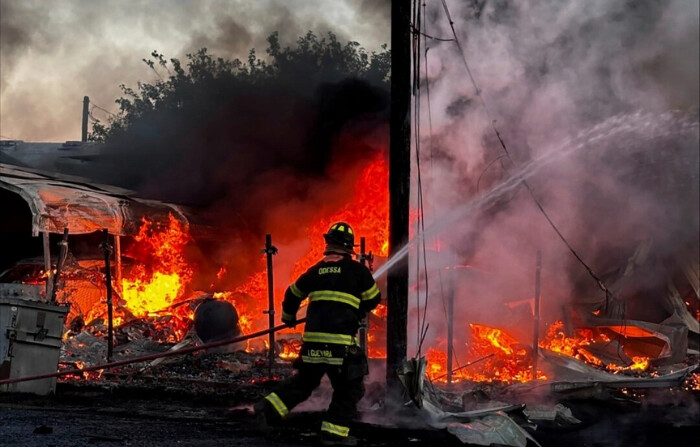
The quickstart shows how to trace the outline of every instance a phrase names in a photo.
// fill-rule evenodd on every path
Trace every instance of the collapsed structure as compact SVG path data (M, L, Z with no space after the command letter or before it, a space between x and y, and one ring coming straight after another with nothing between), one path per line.
M2 278L13 283L0 286L7 307L22 302L24 307L55 306L49 311L61 319L67 314L66 325L50 329L54 341L50 349L61 354L60 369L69 370L101 366L107 359L107 315L104 261L99 230L107 229L113 236L115 272L112 278L115 305L113 314L115 357L121 359L187 346L265 327L267 302L266 274L264 268L234 289L195 290L190 284L197 267L186 262L185 247L193 241L184 212L176 206L136 198L127 191L88 183L83 180L46 174L3 164L1 179L3 202L12 218L4 222L24 223L24 229L6 227L2 229L21 254L20 244L46 248L36 270L28 267L20 273L12 264ZM407 363L400 376L410 396L425 412L425 419L434 427L446 428L467 443L522 445L532 437L508 414L524 410L512 399L524 399L519 392L512 392L506 402L503 393L479 394L480 383L506 390L530 390L546 384L556 395L601 397L630 389L698 386L697 374L691 375L698 358L697 334L698 266L688 263L671 279L663 303L671 316L660 322L609 319L599 314L604 302L579 302L565 313L573 319L544 324L537 342L510 332L517 326L533 328L536 321L532 301L506 303L515 325L491 326L474 322L468 325L467 363L449 363L445 337L426 350L427 359ZM370 314L368 349L371 359L385 358L385 305ZM529 403L525 420L577 424L577 420L566 407L544 407ZM211 302L226 303L225 318L205 324L200 338L195 327L198 305ZM288 330L276 339L277 363L295 359L299 345L299 330ZM58 259L60 235L66 227L69 231L68 257L56 289L56 302L50 301L54 289L50 281ZM611 283L626 281L645 260L645 246L638 247ZM261 360L270 346L259 338L236 344L233 348ZM386 236L385 220L364 210L364 231ZM370 246L375 252L375 268L386 262L386 240L374 238ZM16 371L4 368L4 379L55 371L55 363L47 369ZM41 389L21 388L20 384L3 385L6 391L52 392L55 386L50 382ZM299 272L316 259L320 241L292 271ZM223 364L228 372L250 370L240 359ZM105 380L98 371L60 380ZM375 197L373 212L386 216L385 199ZM382 159L368 164L367 173L387 175L387 168L377 169L374 163L385 163ZM18 337L2 345L5 362L12 358L8 345L23 342ZM449 273L470 272L471 266L453 264L446 267ZM339 217L335 214L322 217L314 228ZM161 361L137 363L137 368L152 368ZM78 254L88 246L93 255ZM219 323L222 334L210 333ZM42 309L33 310L32 324ZM43 244L36 244L37 235L43 235ZM224 328L236 324L235 330L227 333ZM32 336L35 344L41 329ZM127 248L120 251L121 239ZM497 433L498 439L484 434ZM454 425L460 419L468 423Z

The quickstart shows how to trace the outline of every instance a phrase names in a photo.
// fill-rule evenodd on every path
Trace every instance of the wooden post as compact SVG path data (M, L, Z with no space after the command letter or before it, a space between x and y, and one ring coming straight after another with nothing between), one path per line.
M82 123L82 127L81 142L87 142L88 127L89 105L89 97L85 95L83 101Z
M411 53L411 2L407 0L393 0L391 8L391 95L389 181L390 200L389 209L389 258L408 243L408 223L410 180L410 157ZM396 372L406 358L407 348L407 320L408 298L408 262L406 257L387 272L387 351L386 368L387 396L396 401L400 400L401 386Z

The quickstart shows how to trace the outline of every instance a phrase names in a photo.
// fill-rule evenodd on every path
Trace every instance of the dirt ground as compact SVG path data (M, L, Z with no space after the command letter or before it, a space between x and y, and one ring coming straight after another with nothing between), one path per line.
M0 393L0 447L145 446L261 446L318 446L317 431L332 393L330 385L325 379L309 400L295 408L290 417L268 434L256 430L251 406L293 371L289 364L277 364L270 381L266 365L257 357L244 354L211 354L186 356L140 372L139 368L105 371L101 376L67 377L58 382L55 395L43 397L25 394ZM700 436L700 391L659 389L650 390L642 399L588 397L583 399L570 399L563 402L582 423L574 426L540 425L529 432L542 447L622 447L643 446L696 447ZM400 415L383 409L382 401L384 397L383 370L379 364L371 364L365 397L360 403L361 420L352 425L352 432L366 447L445 447L465 445L447 431L429 428L424 414L405 406ZM486 390L495 397L511 389L492 386ZM525 394L514 397L514 402L525 403Z
M253 397L263 392L264 386L237 392L223 391L217 396L198 397L181 389L162 387L121 386L110 388L99 386L81 386L60 383L55 396L41 397L18 394L0 394L0 445L36 447L55 446L223 446L317 446L316 428L321 424L322 412L299 408L294 411L292 417L268 434L262 433L255 428L250 406ZM585 401L569 403L573 413L584 422L575 428L540 427L531 434L544 447L572 446L599 447L660 446L684 447L695 446L700 438L700 420L697 420L700 395L687 395L675 403L647 404L636 407L627 403ZM412 446L416 447L465 445L444 430L432 430L415 426L389 427L365 422L354 425L353 432L365 446L376 447ZM321 388L315 397L322 398L330 392Z

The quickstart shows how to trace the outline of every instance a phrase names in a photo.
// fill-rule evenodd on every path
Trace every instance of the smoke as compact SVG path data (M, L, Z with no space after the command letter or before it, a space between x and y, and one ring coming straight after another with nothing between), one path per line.
M185 118L161 116L134 132L136 136L104 151L104 156L76 174L101 182L120 185L137 191L141 196L194 206L197 246L190 247L189 257L198 264L203 277L210 278L222 264L230 271L225 282L236 283L258 266L249 261L256 258L265 232L275 231L276 244L299 245L295 238L305 237L303 221L318 213L319 203L328 207L348 201L348 187L358 173L359 164L368 154L386 150L388 93L385 85L312 73L308 69L288 74L262 86L229 87L225 92L199 92L203 113ZM154 83L168 75L162 67L151 70L141 61L155 49L167 58L174 57L186 62L185 53L194 53L205 46L214 57L246 59L251 48L264 58L268 35L277 31L281 46L292 45L311 28L321 37L331 30L341 43L361 39L370 52L388 40L388 27L378 25L388 18L389 2L334 2L332 9L326 2L206 2L133 1L117 2L71 0L54 2L51 15L42 2L2 0L2 24L2 136L34 141L78 139L83 95L88 95L97 107L90 112L104 123L110 116L100 108L116 112L114 100L122 95L119 84L135 88L137 82ZM219 104L213 112L207 104Z
M536 251L543 252L542 278L543 322L550 323L565 316L564 307L578 301L599 304L605 297L582 264L577 261L549 224L532 197L537 199L569 244L596 273L612 284L642 242L651 241L650 255L634 266L634 286L619 291L627 303L625 317L661 321L668 316L658 303L665 292L666 279L682 264L697 256L698 244L698 5L680 1L646 2L606 1L578 3L543 0L447 3L467 62L482 96L478 97L455 42L427 39L427 59L421 60L421 162L426 228L443 228L440 234L427 240L429 273L428 345L440 343L446 336L446 296L455 289L455 339L469 343L468 322L511 327L528 343L531 337L531 306L505 305L509 302L533 302ZM528 179L532 196L524 186L506 193L446 226L444 219L546 154L567 152L571 141L587 141L581 148L544 166ZM441 3L427 4L425 34L444 39L452 38L452 32ZM421 304L425 293L425 274L412 268L413 277L420 277L420 290L411 292ZM656 131L648 131L669 110L681 110ZM633 128L621 132L613 126L604 135L601 129L614 121ZM506 145L507 155L494 132L491 119ZM437 270L455 264L469 267ZM414 310L409 318L416 318L421 312ZM415 250L410 264L416 266Z
M0 9L0 125L3 137L33 141L63 141L80 139L82 98L87 95L93 103L113 113L119 111L113 100L121 96L120 84L134 86L138 82L153 82L159 78L140 61L155 49L166 56L180 58L205 46L214 54L230 59L245 58L251 48L265 49L267 35L277 29L282 45L291 45L310 29L323 36L328 31L334 31L341 41L359 40L371 51L388 41L388 25L380 26L387 15L388 2L334 2L332 8L324 1L287 1L277 0L262 2L208 0L204 1L130 0L115 2L104 0L55 0L49 8L42 0L3 0ZM104 123L110 115L99 109L92 109L93 115Z

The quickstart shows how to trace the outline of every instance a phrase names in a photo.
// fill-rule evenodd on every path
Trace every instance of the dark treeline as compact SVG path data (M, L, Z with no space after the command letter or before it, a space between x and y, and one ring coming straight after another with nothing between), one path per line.
M342 169L329 173L329 166L347 162L348 172L355 168L369 151L385 150L388 133L383 142L369 144L362 138L388 126L390 51L385 45L380 51L367 53L357 42L341 43L331 32L323 38L309 32L290 47L282 47L276 33L269 36L265 58L251 50L246 61L215 57L204 48L187 56L187 60L169 59L155 51L144 61L160 79L152 83L139 82L136 88L122 85L123 96L116 100L121 112L106 123L95 122L89 139L105 143L103 153L80 174L101 182L129 188L144 197L186 205L194 211L193 220L228 227L227 240L239 240L265 234L264 222L271 209L291 201L306 202L320 182L344 184L343 178L334 179ZM338 204L348 199L340 188L337 195Z

